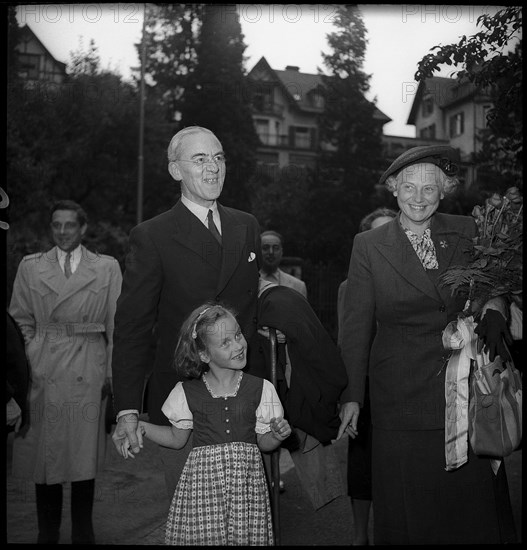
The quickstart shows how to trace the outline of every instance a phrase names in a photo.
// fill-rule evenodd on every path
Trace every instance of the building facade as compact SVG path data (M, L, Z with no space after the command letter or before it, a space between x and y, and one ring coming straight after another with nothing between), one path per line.
M316 163L318 151L322 149L331 150L330 145L321 142L318 125L318 116L324 112L324 103L322 79L320 75L304 73L296 66L287 66L284 71L271 68L263 56L248 74L248 79L252 94L252 114L256 130L260 140L257 157L260 168L265 167L270 174L275 170L287 168L313 168ZM381 126L392 120L376 108L375 119Z
M317 119L324 109L323 85L320 75L302 73L297 66L288 66L283 70L272 69L263 56L247 75L252 94L252 115L260 143L257 153L259 170L273 178L282 169L298 170L315 167L318 150L330 149L329 145L321 142ZM432 77L419 84L412 105L407 124L415 126L416 138L382 135L386 166L406 150L416 146L427 145L448 144L459 150L461 159L460 179L467 189L476 181L477 167L474 163L474 154L481 149L481 139L486 129L486 115L492 105L489 95L479 90L469 83L460 84L455 78ZM374 119L381 127L392 119L376 108Z

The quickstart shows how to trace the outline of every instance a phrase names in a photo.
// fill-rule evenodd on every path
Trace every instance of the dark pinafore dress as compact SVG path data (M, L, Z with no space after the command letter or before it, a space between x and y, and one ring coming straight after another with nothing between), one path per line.
M167 521L165 543L169 545L242 545L253 546L274 544L272 520L268 490L261 454L257 445L256 434L268 432L270 419L274 416L283 416L283 410L275 390L269 382L239 371L241 375L236 389L231 396L214 396L206 383L206 375L199 379L178 383L163 405L163 411L172 423L180 428L193 428L193 448L188 458L172 500Z

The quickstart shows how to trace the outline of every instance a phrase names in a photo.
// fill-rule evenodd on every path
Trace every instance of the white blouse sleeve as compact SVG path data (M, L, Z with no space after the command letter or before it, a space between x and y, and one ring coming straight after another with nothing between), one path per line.
M264 379L261 400L256 412L256 424L255 431L259 434L263 434L270 431L270 422L272 418L276 418L283 417L284 411L282 405L275 389L272 383Z
M162 411L171 423L171 424L180 429L193 429L193 416L189 408L183 388L182 382L178 382L167 398L162 407Z

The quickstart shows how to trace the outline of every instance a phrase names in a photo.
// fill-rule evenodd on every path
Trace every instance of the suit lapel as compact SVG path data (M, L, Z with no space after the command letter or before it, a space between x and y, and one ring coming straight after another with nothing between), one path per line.
M179 200L174 207L174 225L173 238L182 246L196 253L212 266L216 267L220 271L216 290L219 294L226 286L241 261L248 261L248 253L246 245L247 225L239 223L235 215L229 210L224 208L221 204L217 204L221 220L222 238L223 247L219 245L208 229Z
M241 261L248 261L248 253L246 245L247 226L238 222L232 212L227 210L218 203L218 208L221 220L223 249L221 271L218 281L217 292L221 292L225 287Z
M220 269L221 263L221 247L217 242L210 232L196 216L186 208L180 199L173 208L174 217L173 215L174 228L172 236L179 244L196 254L212 266Z
M387 224L387 234L383 241L378 243L374 244L378 250L395 269L412 285L428 296L436 300L442 300L436 287L428 276L408 239L399 224L398 218Z

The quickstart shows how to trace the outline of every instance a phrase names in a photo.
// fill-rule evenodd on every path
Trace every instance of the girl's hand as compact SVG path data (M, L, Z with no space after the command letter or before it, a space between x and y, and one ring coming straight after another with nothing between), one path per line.
M135 454L131 450L131 445L126 437L121 445L121 453L124 459L131 458L135 458ZM143 449L143 436L145 435L145 431L144 421L139 421L137 427L136 434L138 441L139 447Z
M287 420L283 418L272 418L270 423L271 431L276 439L283 441L291 435L292 431L290 426Z

